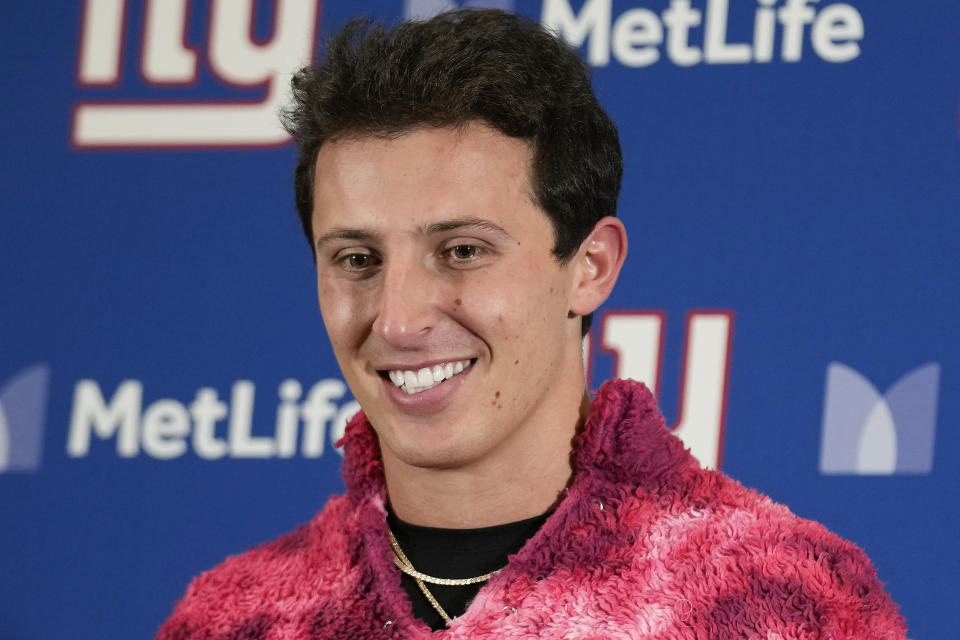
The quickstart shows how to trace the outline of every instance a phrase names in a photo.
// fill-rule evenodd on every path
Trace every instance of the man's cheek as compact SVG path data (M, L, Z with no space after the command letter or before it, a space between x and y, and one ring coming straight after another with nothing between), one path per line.
M321 279L318 283L318 297L321 314L329 330L335 330L342 327L346 321L352 319L356 320L361 317L356 312L364 307L357 299L357 292L337 286Z

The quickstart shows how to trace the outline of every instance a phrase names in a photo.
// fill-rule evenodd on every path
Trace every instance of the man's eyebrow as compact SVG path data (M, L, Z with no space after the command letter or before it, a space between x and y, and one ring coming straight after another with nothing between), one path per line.
M507 238L511 237L507 231L491 221L479 218L457 218L433 223L421 228L421 233L428 235L442 233L464 229L473 229L490 231ZM380 235L372 231L358 228L342 228L338 227L330 230L317 238L314 244L317 249L321 249L324 245L337 240L347 240L363 242L375 242L380 239Z
M314 243L316 248L319 249L324 245L335 240L348 240L370 242L378 239L379 235L373 232L362 229L346 228L335 228L318 237Z
M510 234L504 229L491 221L479 218L457 218L427 225L424 229L426 234L432 234L441 233L463 229L473 229L491 231L505 237L509 238Z

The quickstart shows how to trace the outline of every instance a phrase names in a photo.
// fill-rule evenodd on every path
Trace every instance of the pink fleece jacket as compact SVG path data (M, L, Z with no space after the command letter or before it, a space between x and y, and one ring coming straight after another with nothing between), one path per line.
M466 612L437 634L439 638L481 640L531 638L627 639L904 640L905 626L863 552L817 523L797 518L788 509L718 473L701 469L679 440L669 433L648 389L632 381L612 381L600 389L582 433L577 437L573 479L562 501L537 534L480 591ZM366 418L360 413L346 428L344 470L347 493L333 498L313 520L284 537L234 557L196 578L158 635L158 640L276 640L405 638L426 640L432 632L413 616L387 541L384 506L386 494L377 440Z

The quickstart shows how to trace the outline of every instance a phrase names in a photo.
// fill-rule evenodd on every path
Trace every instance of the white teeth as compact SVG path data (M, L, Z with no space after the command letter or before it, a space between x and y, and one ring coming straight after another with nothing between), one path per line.
M449 362L435 365L431 368L427 367L422 368L415 372L411 370L388 370L388 376L392 383L408 394L418 393L433 387L450 378L460 373L470 366L471 360L461 360L463 361Z
M423 388L432 387L434 383L431 368L422 368L417 372L418 380L418 386Z
M404 380L404 384L408 389L416 387L418 382L417 375L412 371L403 371Z

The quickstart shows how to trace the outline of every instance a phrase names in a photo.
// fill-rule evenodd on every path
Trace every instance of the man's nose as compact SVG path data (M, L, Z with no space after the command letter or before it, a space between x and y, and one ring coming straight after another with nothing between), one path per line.
M408 261L395 261L385 266L377 300L373 302L377 308L377 315L373 325L373 331L391 345L400 348L413 346L428 333L436 324L438 317L435 301L436 289L438 285L428 267L414 260Z

